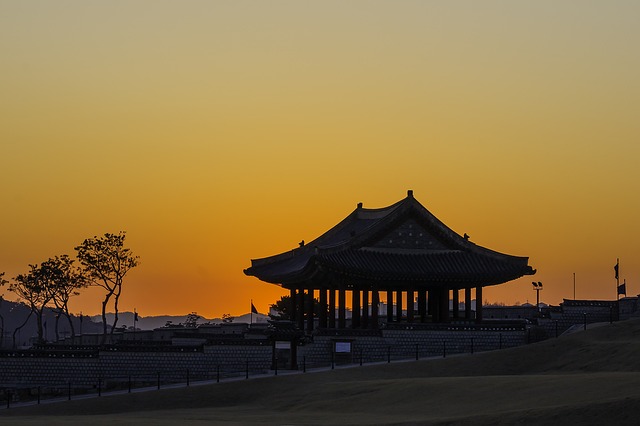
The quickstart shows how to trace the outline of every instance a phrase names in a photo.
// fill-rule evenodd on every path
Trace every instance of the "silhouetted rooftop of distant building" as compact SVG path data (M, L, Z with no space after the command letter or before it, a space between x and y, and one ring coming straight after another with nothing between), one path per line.
M412 282L421 287L447 287L452 288L473 285L483 286L503 283L536 272L528 263L528 258L508 255L479 246L470 241L468 235L460 236L438 219L413 197L413 192L409 191L407 197L387 207L374 209L364 208L361 203L345 219L319 237L307 244L302 242L293 250L265 258L252 260L252 265L244 271L246 275L254 276L264 281L286 287L292 287L333 274L356 280L375 282Z

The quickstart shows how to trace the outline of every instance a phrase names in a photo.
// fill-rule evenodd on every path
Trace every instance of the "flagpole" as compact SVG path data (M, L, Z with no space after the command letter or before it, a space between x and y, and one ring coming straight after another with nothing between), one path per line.
M616 269L616 300L619 301L619 262L619 258L617 258Z
M251 298L250 314L250 325L252 325L253 313L253 303Z

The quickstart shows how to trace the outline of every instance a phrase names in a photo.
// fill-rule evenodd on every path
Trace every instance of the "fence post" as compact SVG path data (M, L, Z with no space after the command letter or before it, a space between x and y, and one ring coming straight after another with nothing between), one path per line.
M610 324L614 323L613 322L613 306L610 305L609 307L610 315Z

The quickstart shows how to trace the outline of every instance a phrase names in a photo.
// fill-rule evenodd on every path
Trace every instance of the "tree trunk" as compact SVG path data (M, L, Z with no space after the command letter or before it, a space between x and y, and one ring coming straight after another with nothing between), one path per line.
M70 330L70 335L72 339L75 337L75 332L68 306L68 299L67 299L63 301L62 305L59 309L60 314L65 316L67 319L69 324Z
M111 334L112 336L119 318L118 315L118 304L121 291L121 285L120 283L117 287L118 291L114 293L114 321L111 330Z
M23 323L24 324L22 324L14 330L12 337L13 343L13 349L16 349L16 336L17 332L25 326L28 322L30 318L33 313L33 311L30 311L27 317Z
M109 292L106 296L102 303L102 311L103 331L102 344L106 344L107 330L106 309L109 299L110 299L113 292Z
M57 343L60 339L59 338L59 320L61 313L61 311L59 310L56 315L55 320L55 339Z
M45 342L43 329L43 315L42 311L38 310L37 309L35 313L36 315L37 328L38 336L38 343L43 343Z
M71 316L67 308L65 313L64 311L64 314L68 321L70 328L71 337L72 339L75 338L75 330Z

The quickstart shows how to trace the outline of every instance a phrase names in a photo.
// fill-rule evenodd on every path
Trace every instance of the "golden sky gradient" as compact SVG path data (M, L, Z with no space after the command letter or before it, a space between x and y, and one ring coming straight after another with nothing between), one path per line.
M458 234L468 233L474 243L509 254L527 256L538 274L485 290L485 299L510 303L536 300L530 279L543 282L542 301L555 304L573 296L573 272L577 278L577 298L615 298L614 264L619 256L629 295L640 294L640 78L640 3L633 1L483 1L317 1L4 1L0 1L0 269L10 278L52 256L68 253L85 238L126 229L128 243L142 262L129 276L121 299L121 310L137 310L143 315L196 312L207 317L248 312L250 298L261 312L285 292L242 273L251 260L294 248L300 240L311 241L350 213L359 201L371 209L397 202L412 188L417 199ZM99 313L102 292L93 288L71 302L72 312Z

